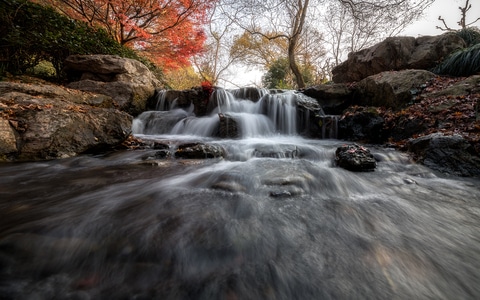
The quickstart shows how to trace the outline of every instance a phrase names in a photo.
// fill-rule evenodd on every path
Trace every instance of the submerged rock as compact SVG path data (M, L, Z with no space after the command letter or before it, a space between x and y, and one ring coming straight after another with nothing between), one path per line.
M198 159L213 158L219 158L224 156L224 151L222 147L215 145L208 144L202 143L187 143L179 145L177 149L174 154L175 158Z
M344 145L338 148L335 153L335 160L338 166L351 171L373 171L376 167L376 160L367 148L354 144L352 145Z

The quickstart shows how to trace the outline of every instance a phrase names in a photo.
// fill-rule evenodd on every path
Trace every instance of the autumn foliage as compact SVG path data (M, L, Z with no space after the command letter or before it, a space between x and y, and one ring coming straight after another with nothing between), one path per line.
M103 28L116 40L121 44L141 52L160 66L167 69L181 67L189 64L189 58L202 50L204 42L206 38L202 28L207 20L207 13L216 0L36 0L39 2L53 6L72 18L84 21L93 26L99 26Z

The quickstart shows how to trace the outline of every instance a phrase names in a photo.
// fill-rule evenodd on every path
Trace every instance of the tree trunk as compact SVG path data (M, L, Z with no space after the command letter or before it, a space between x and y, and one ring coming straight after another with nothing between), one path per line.
M298 87L300 89L305 87L305 83L303 77L303 76L296 62L295 55L295 50L297 42L297 38L293 37L295 38L290 39L289 43L288 52L288 57L290 69L291 69L295 77L297 85L297 89Z
M305 23L306 14L309 3L309 0L297 0L297 7L295 15L292 23L292 31L289 39L288 50L288 56L290 68L294 74L296 79L297 84L297 88L304 88L305 84L303 76L296 62L296 58L295 57L297 44Z

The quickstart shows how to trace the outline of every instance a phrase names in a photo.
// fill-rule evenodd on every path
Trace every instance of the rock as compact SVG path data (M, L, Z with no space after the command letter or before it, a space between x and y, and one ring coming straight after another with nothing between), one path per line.
M480 93L480 75L473 75L446 88L436 92L430 93L425 95L425 98L433 98L443 96L451 96L455 97L460 96L465 96L471 94Z
M70 99L77 97L83 102L89 102L89 99L96 99L98 95L67 89L59 86L38 84L34 86L22 83L0 82L0 101L1 107L8 107L9 114L5 116L9 121L15 137L16 151L11 152L7 158L14 160L30 160L49 159L69 157L83 153L105 149L121 143L128 137L131 131L132 117L126 113L110 108L102 108L71 102ZM10 141L7 152L13 150L12 137L11 132L8 136Z
M332 70L332 78L335 83L350 82L359 81L369 76L386 71L408 69L428 69L432 68L442 60L455 51L466 47L465 41L454 33L447 33L437 36L425 36L416 38L412 37L390 37L379 43L369 48L356 52L350 53L347 60L336 67Z
M460 135L452 135L448 136L441 133L434 133L429 135L414 139L409 140L408 145L408 150L414 154L417 161L432 169L445 173L461 176L480 176L480 158L471 144Z
M318 124L320 127L321 138L324 139L337 139L338 137L338 130L339 116L335 115L327 115L323 116L319 116Z
M338 148L335 153L335 160L337 165L345 169L352 171L373 171L376 167L376 160L367 148L355 144L351 145L344 145Z
M234 89L229 91L236 97L236 98L249 100L253 102L256 102L268 92L264 89L260 89L255 87L244 87L242 88Z
M148 99L154 95L155 89L160 83L149 69L139 61L112 55L71 55L65 61L65 71L72 77L78 78L80 80L69 83L68 87L84 91L87 91L110 96L121 109L135 116L144 111L145 111Z
M255 147L253 152L253 156L256 157L281 158L281 159L285 158L289 158L293 159L298 158L300 154L297 146L288 144L273 144L271 145L267 144L260 144Z
M398 114L395 118L390 120L386 126L390 129L385 129L385 135L387 135L394 141L399 141L411 138L412 136L420 134L428 130L429 126L428 122L424 118L420 117L413 117L408 114Z
M215 145L208 144L202 143L188 143L179 145L177 149L174 154L175 158L196 159L219 158L224 156L224 151L222 147Z
M202 87L196 87L186 90L157 90L153 100L149 100L149 104L147 108L154 110L167 111L176 108L181 108L188 111L193 104L193 113L199 117L207 115L216 107L217 103L210 103L209 100L210 96L208 91L204 91Z
M49 98L57 98L69 102L88 105L103 108L115 108L114 102L112 98L105 95L79 91L75 89L61 88L41 80L35 79L33 83L30 84L28 78L22 78L22 82L14 82L0 81L0 95L3 95L7 98L15 98L18 92L20 95L27 94L33 96L37 96Z
M356 100L359 105L366 106L375 106L389 108L396 110L403 108L408 105L421 90L424 85L429 81L433 79L436 75L428 71L422 70L404 70L400 71L384 72L366 78L360 81L357 86Z
M142 113L135 119L133 129L133 134L148 134L152 135L157 134L165 134L170 132L179 121L189 116L187 113L181 110L174 110L172 111L147 111Z
M317 100L302 93L295 93L295 102L297 110L297 125L300 130L301 128L300 135L311 138L321 138L321 126L318 119L325 115L322 108Z
M360 141L366 143L382 143L385 139L384 127L385 121L376 108L362 107L358 107L351 111L347 111L338 122L338 138L353 141Z
M353 94L354 90L345 84L323 84L318 86L309 87L300 91L304 94L312 98L316 99L320 106L326 114L333 115L340 115L346 108L352 104Z
M17 152L17 148L16 141L15 131L12 127L7 119L0 118L0 161L2 156Z
M238 128L237 123L233 117L231 116L232 115L219 113L218 115L220 120L219 124L219 128L218 135L221 138L236 138L240 137Z

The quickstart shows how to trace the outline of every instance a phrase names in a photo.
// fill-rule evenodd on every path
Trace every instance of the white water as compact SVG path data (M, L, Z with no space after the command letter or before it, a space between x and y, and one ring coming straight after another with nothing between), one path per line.
M298 125L296 103L298 95L294 91L272 94L263 89L258 92L260 97L256 102L246 98L248 93L241 89L233 91L218 89L212 95L209 102L210 116L198 117L194 116L192 109L182 110L173 105L174 109L170 109L168 114L162 115L157 114L159 118L179 118L178 122L171 128L164 122L151 122L153 112L144 112L134 121L133 134L156 134L193 135L201 137L210 137L214 136L219 125L218 113L228 114L239 124L239 134L241 138L278 135L298 135ZM169 106L165 101L165 93L159 93L157 109L164 110ZM304 123L299 125L305 127Z

